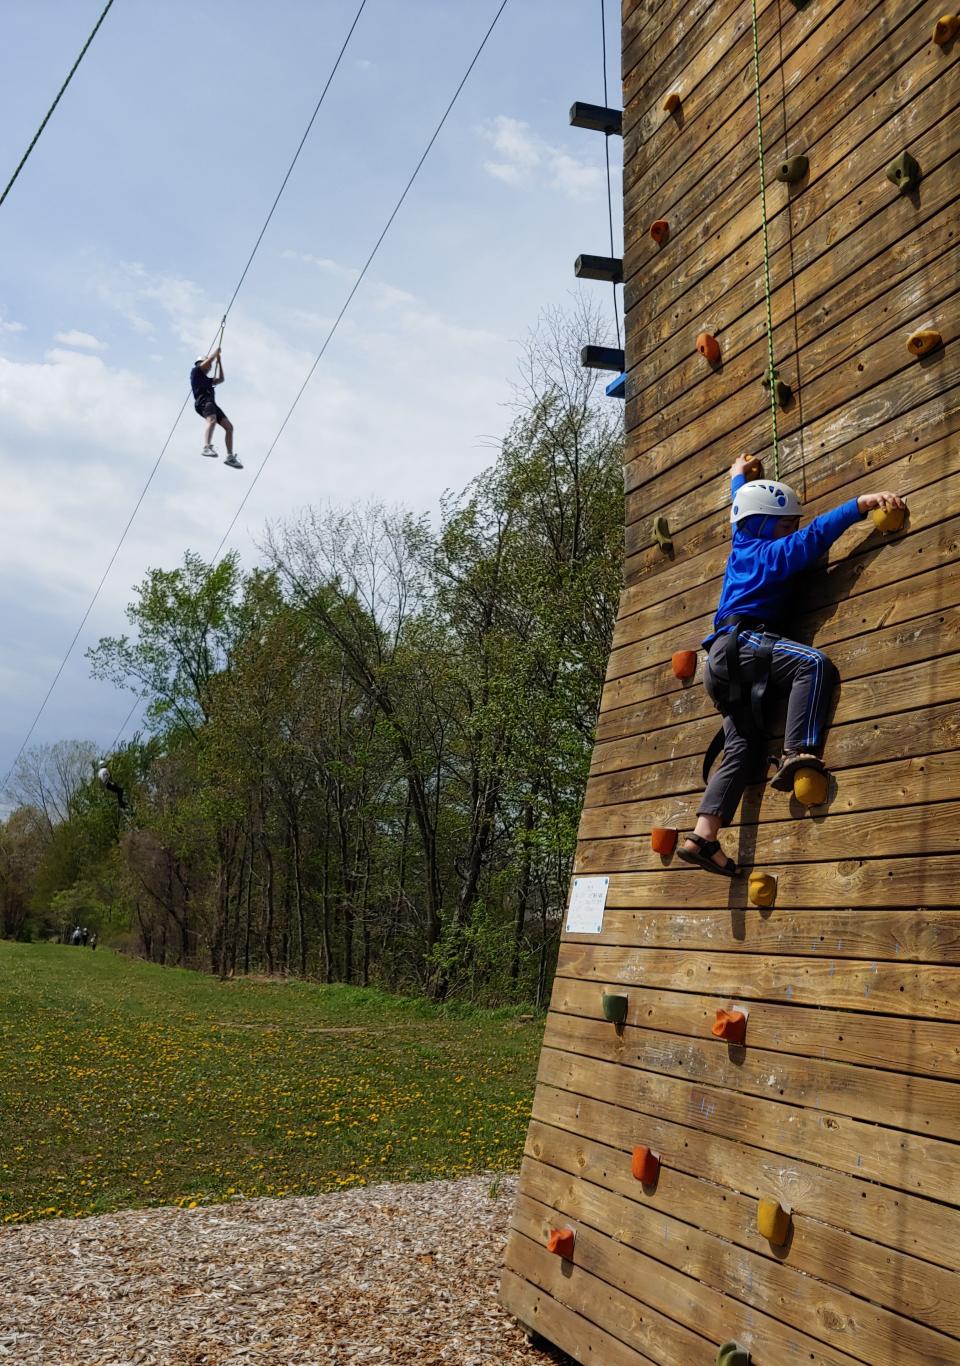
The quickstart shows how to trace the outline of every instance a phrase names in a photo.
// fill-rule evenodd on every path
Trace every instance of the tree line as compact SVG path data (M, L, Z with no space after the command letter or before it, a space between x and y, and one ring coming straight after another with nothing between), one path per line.
M552 977L598 703L615 619L622 558L622 411L579 364L579 344L591 336L590 318L546 316L525 354L514 419L492 466L459 494L444 497L436 524L391 505L309 509L265 529L261 563L246 573L234 554L213 565L189 551L177 567L148 571L127 610L131 634L104 638L88 653L93 673L143 698L145 729L107 758L111 774L127 794L127 812L95 781L95 747L75 740L35 747L20 758L11 788L17 805L0 829L0 928L5 935L54 934L84 922L159 963L193 966L218 974L281 973L490 1001L546 999Z

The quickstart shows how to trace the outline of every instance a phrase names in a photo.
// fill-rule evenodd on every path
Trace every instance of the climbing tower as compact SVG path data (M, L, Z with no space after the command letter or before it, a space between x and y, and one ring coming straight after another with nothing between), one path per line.
M960 274L960 17L911 0L623 0L623 111L574 106L583 139L624 136L625 258L580 257L582 276L624 282L626 381L609 386L626 407L626 546L623 590L579 833L579 845L501 1292L516 1318L583 1364L676 1366L897 1366L960 1362L960 605L960 341L956 338ZM673 831L691 829L716 716L701 686L703 652L728 548L729 464L744 451L797 488L811 515L864 492L890 488L909 499L906 526L886 533L867 520L847 532L802 586L795 633L828 651L841 674L825 757L833 774L828 794L751 789L723 844L754 875L729 882L676 862ZM621 355L613 347L585 354L586 363L619 370Z

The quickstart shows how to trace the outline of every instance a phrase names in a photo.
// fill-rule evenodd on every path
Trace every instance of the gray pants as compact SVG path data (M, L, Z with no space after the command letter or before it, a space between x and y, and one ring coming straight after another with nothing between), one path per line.
M836 668L822 652L783 637L775 643L770 662L767 696L788 694L784 751L821 753L827 713L838 676ZM767 737L741 733L728 715L724 719L724 750L720 763L711 776L697 814L719 816L723 826L730 825L747 784L765 781L767 765ZM726 656L727 638L724 634L710 646L703 684L714 702L726 692L728 677ZM739 661L746 699L753 683L755 658L763 633L743 629L739 636Z

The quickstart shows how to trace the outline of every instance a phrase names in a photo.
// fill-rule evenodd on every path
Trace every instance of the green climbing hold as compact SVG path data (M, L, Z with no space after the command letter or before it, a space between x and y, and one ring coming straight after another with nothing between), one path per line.
M789 184L796 184L807 175L809 168L809 162L807 157L802 155L796 155L780 162L775 173L775 179L781 182Z
M748 1350L740 1347L736 1342L731 1341L721 1345L718 1349L716 1360L716 1366L750 1366L750 1354Z
M774 387L777 403L782 408L786 408L792 399L793 393L791 386L783 380L778 377L776 372L774 372ZM769 376L764 376L762 381L763 387L769 391L770 385L770 381Z
M921 171L919 165L913 156L907 151L903 151L886 167L886 177L902 191L907 191L915 188L921 179Z
M607 1021L619 1026L624 1024L627 1018L628 1008L628 997L624 995L603 993L602 998L602 1007L604 1016Z
M672 537L666 517L661 515L655 517L653 521L652 533L655 540L665 554L671 554L673 550Z

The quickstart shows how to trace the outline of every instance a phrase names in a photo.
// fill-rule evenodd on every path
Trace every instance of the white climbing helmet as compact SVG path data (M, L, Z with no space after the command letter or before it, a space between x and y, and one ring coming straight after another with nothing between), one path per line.
M765 480L752 480L742 485L735 494L730 515L730 523L735 525L745 518L756 515L779 517L798 517L801 513L800 499L794 490L785 483Z

